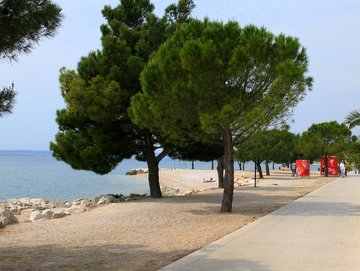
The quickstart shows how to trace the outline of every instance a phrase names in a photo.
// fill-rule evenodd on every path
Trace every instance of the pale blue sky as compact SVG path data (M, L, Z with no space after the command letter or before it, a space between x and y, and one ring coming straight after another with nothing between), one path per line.
M236 20L242 25L253 24L265 27L275 34L284 33L298 38L307 51L310 62L309 74L314 78L313 89L297 107L294 116L295 122L290 126L293 132L303 132L313 123L335 120L342 122L349 111L360 108L360 1L351 0L304 0L300 1L290 0L195 0L196 6L193 16L202 19L206 16L213 20L223 21ZM101 10L106 3L114 7L118 4L119 0L56 0L63 9L64 21L55 38L41 41L29 55L21 55L18 62L12 63L4 61L0 62L0 87L8 86L14 81L18 95L13 114L6 115L0 119L0 150L48 150L49 143L58 131L55 121L55 112L64 106L58 84L59 69L64 66L70 69L74 69L81 57L87 55L90 51L100 48L100 26L104 21L101 15ZM164 0L153 1L158 15L162 15L165 7L169 4L178 1Z

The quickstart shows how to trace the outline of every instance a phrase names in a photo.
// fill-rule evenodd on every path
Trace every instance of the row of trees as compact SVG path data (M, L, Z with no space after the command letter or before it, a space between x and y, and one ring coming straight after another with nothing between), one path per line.
M74 168L91 170L101 174L107 173L123 160L135 155L137 159L147 161L149 172L150 197L161 197L158 173L158 163L166 155L195 160L204 159L205 153L208 160L220 159L225 161L223 168L219 162L219 177L223 177L224 193L221 212L231 212L234 184L234 146L244 142L260 131L284 119L312 86L312 78L306 76L308 64L305 50L296 38L283 35L275 36L264 28L259 28L250 25L242 28L235 22L225 23L195 20L189 17L194 6L193 1L183 0L166 8L164 16L160 18L153 13L154 7L148 0L122 0L116 8L106 7L102 10L107 23L101 26L102 38L102 48L81 59L76 71L62 69L60 77L61 91L67 107L57 112L59 131L50 147L55 157L68 163Z
M108 23L101 26L102 38L102 49L81 58L76 71L61 69L60 76L61 92L67 106L56 113L60 131L50 146L54 156L70 164L73 168L91 170L100 174L107 173L123 160L133 156L148 163L150 192L152 197L161 197L158 172L158 164L165 155L180 159L208 161L218 159L219 180L224 189L224 194L221 211L230 212L232 208L232 198L234 186L234 146L240 160L252 159L257 163L270 160L278 162L303 155L312 158L320 154L325 155L343 150L344 143L348 142L349 134L342 125L327 123L312 126L301 137L293 135L285 130L266 130L271 126L281 123L312 86L312 78L306 76L308 64L306 52L296 38L283 35L276 36L264 29L249 25L242 28L235 22L224 23L194 20L190 15L195 6L192 0L181 0L176 4L169 5L160 19L153 13L154 7L148 0L121 0L117 7L104 6L103 14ZM19 53L29 53L32 47L43 37L52 37L62 20L61 9L49 0L5 0L0 3L0 57L13 61ZM11 112L15 96L14 85L0 91L0 114ZM325 137L329 127L336 134L332 137ZM348 152L354 161L360 159L354 152ZM323 132L324 136L315 140L315 135ZM353 149L360 148L352 138ZM276 150L277 156L270 156Z
M271 161L276 163L289 162L295 162L296 159L307 159L313 161L319 160L321 156L324 157L325 169L325 176L328 176L327 162L330 155L336 155L341 159L345 159L349 162L357 166L359 165L358 161L359 147L360 143L357 137L352 135L350 128L344 124L340 124L335 121L330 121L311 125L308 129L300 135L292 133L285 129L279 130L265 130L258 133L249 140L240 145L236 146L235 158L240 161L252 161L256 164L261 178L262 174L260 163L265 162L266 166ZM267 166L267 176L269 171Z

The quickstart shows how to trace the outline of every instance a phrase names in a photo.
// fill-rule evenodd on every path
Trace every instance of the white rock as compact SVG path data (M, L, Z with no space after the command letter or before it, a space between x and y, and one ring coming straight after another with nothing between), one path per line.
M95 204L93 200L89 199L83 199L82 201L81 199L80 205L85 205L86 207L90 207L95 206Z
M71 203L67 201L64 203L64 206L68 208L72 206L72 203Z
M73 214L81 213L86 211L87 209L85 205L74 205L70 207L67 210L68 213Z
M30 206L31 205L30 198L21 198L17 200L20 202L20 205L25 206Z
M18 206L16 205L10 204L7 206L8 210L10 210L12 213L17 214L18 212Z
M30 201L31 205L36 206L46 207L46 204L50 203L49 202L49 200L40 198L36 198L28 200Z
M20 215L29 219L31 214L34 210L29 208L25 209L20 210L21 214L20 212Z
M43 215L46 215L47 219L51 219L52 218L54 213L52 209L47 209L41 212Z
M45 208L48 209L56 208L58 205L59 204L52 202L48 202L50 203L47 203Z
M30 210L28 209L33 210L31 209L27 206L17 206L17 213L15 214L20 215L21 215L24 210Z
M3 226L7 225L12 224L18 223L18 220L11 211L7 209L4 205L0 205L0 227Z
M43 213L37 210L36 210L32 212L29 219L31 220L29 221L34 221L48 219L47 215L45 214L41 214Z
M51 210L53 213L52 218L55 219L62 218L68 215L70 215L70 214L67 210L67 208L55 208Z
M112 202L110 198L106 196L101 197L98 201L97 204L97 205L108 204L110 204Z
M86 198L81 198L76 200L71 204L76 205L86 205L87 207L95 205L93 204L95 203L91 200Z

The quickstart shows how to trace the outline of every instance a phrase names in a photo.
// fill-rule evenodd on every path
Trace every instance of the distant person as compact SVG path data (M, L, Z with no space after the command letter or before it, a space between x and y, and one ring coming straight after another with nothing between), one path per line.
M341 177L345 177L346 175L346 167L343 159L341 163L340 162L340 167Z
M296 164L294 163L291 164L292 170L292 176L294 177L296 174Z
M347 178L347 171L346 162L344 162L345 170L345 175Z

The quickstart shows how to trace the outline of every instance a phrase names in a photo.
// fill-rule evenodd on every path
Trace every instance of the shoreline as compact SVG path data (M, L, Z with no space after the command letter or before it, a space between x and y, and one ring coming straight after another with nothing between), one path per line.
M0 231L0 261L5 269L47 270L60 268L64 270L84 270L90 267L94 270L156 270L232 232L310 192L324 184L329 182L336 178L315 176L308 178L293 178L290 173L271 172L272 176L267 176L259 181L256 188L250 185L236 187L234 191L233 213L219 213L223 189L214 188L184 196L167 196L160 199L144 198L138 201L133 201L117 204L108 204L84 213L68 216L61 219L46 220L33 223L22 223L8 226ZM185 186L195 180L196 185L217 185L217 183L202 183L205 173L211 177L214 172L201 171L196 173L191 170L185 172L161 171L161 186L179 183ZM236 171L235 178L241 177Z
M186 195L196 193L210 189L218 188L218 181L217 170L197 169L170 169L164 168L159 170L159 177L160 187L165 190L165 196ZM249 186L254 186L254 170L234 170L234 187ZM273 176L284 175L288 176L294 179L306 179L310 177L299 177L297 176L293 177L291 171L275 170L270 170L270 176L266 176L264 171L264 179L260 179L257 172L257 183L265 179L272 178ZM148 176L147 169L142 168L142 173L131 175L132 176L143 181L148 181ZM318 171L311 171L310 178L316 178L321 177ZM339 176L329 176L329 178L336 178Z
M48 219L61 218L73 214L77 214L89 211L95 208L109 204L126 202L134 200L140 200L151 196L147 193L142 194L134 193L129 193L128 195L107 193L109 194L102 194L92 198L86 197L82 197L72 200L53 201L46 198L33 198L27 197L6 199L0 201L0 207L3 206L9 210L14 215L8 214L7 220L12 221L5 224L0 219L0 227L10 224L29 222ZM181 196L189 196L209 190L214 190L218 189L217 170L191 169L170 169L164 168L159 170L159 176L161 189L163 197ZM253 171L247 170L235 170L234 181L234 188L245 186L254 186ZM148 182L148 173L146 168L138 168L130 170L134 172L138 170L137 174L129 175L144 182ZM275 170L271 170L272 174L281 175L291 175L289 171ZM262 180L257 177L257 184ZM294 180L302 177L292 177ZM36 211L38 214L35 216L32 214ZM270 174L266 179L272 177ZM316 178L318 176L311 176Z

